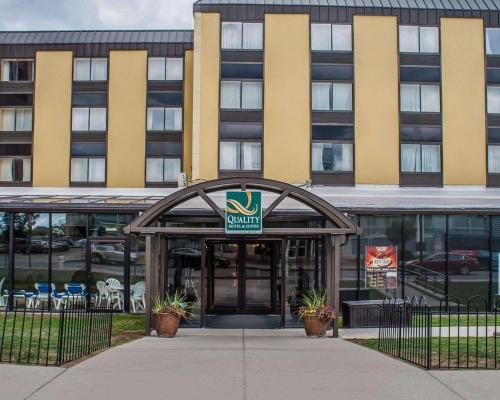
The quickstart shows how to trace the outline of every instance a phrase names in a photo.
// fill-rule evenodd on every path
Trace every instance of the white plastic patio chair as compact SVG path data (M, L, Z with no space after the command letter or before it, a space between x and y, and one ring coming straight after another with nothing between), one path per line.
M106 279L106 283L109 293L110 302L113 306L113 308L118 305L118 309L122 309L123 299L123 286L117 279L113 278Z
M130 302L133 310L133 312L135 312L139 309L145 309L145 282L141 281L133 285L130 298Z
M109 306L110 301L111 301L109 292L108 287L104 281L97 281L96 283L96 287L98 291L97 300L97 305L100 306L103 300L105 301L107 306Z

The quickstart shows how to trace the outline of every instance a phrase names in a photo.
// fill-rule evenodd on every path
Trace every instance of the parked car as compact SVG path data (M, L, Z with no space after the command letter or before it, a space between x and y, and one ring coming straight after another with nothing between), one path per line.
M124 262L125 249L123 245L118 243L107 243L101 244L97 243L91 245L91 259L93 263L100 264L120 264ZM137 254L134 252L130 252L130 261L133 265L137 260Z
M440 252L427 256L421 262L420 259L408 261L405 265L405 270L408 272L423 273L446 273L446 252ZM479 262L476 258L468 256L467 255L455 252L448 252L448 263L449 273L455 274L468 275L473 270L478 270L480 266Z
M14 244L16 252L28 254L31 253L48 253L49 249L49 243L48 239L36 239L20 238L16 238ZM52 251L55 252L67 251L70 247L65 243L61 243L53 240L52 245Z

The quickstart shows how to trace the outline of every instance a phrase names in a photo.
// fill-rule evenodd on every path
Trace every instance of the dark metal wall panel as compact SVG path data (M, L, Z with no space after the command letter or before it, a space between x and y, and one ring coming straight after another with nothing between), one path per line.
M325 111L327 112L312 112L312 123L315 124L329 123L350 124L354 124L354 113L349 111L343 112L331 112Z
M264 58L264 54L263 51L250 51L228 50L221 50L221 62L263 62Z
M10 94L0 93L0 107L21 106L26 106L31 107L33 104L33 94Z
M416 124L425 125L441 125L441 113L409 113L401 112L400 115L400 123L408 125Z
M355 184L354 172L332 173L312 172L312 180L313 184L321 185L336 186L354 186Z
M417 187L423 187L427 186L432 187L442 187L442 173L400 173L400 186Z
M348 64L353 64L354 58L352 52L324 52L312 51L311 54L311 58L313 63L317 63Z
M400 65L404 66L405 65L409 66L413 65L426 66L440 66L440 55L415 54L400 54Z
M0 156L31 156L31 144L23 143L25 144L12 144L2 143L0 146Z
M220 110L220 122L263 122L263 111L228 111Z

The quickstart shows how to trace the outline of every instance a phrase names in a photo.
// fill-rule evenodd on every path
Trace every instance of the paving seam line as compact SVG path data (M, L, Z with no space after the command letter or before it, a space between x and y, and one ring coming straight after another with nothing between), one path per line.
M442 385L447 389L457 396L461 399L463 400L467 400L467 398L466 398L459 393L453 389L447 384L441 380L437 377L432 374L429 370L424 370L424 372L436 381Z
M56 379L66 372L68 369L69 368L64 368L62 371L48 381L43 384L37 388L27 396L23 399L26 400L27 400L30 398L46 386L51 383Z

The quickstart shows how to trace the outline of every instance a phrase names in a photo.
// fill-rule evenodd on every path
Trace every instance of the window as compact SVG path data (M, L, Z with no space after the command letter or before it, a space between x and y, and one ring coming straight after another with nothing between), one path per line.
M488 148L488 173L500 173L500 145L489 145Z
M229 49L258 50L262 50L263 46L263 23L252 23L230 22L222 22L221 49Z
M107 112L106 108L73 108L72 113L72 131L106 131L106 122Z
M440 145L416 144L401 144L401 172L416 173L436 173L441 171Z
M405 53L439 53L439 31L438 27L421 27L417 26L401 25L399 28L399 44L400 52Z
M31 182L31 158L20 158L2 157L0 160L0 182Z
M500 114L500 86L488 86L487 89L487 112L493 114Z
M352 83L338 83L314 82L312 85L312 107L313 111L352 111Z
M321 142L312 142L312 172L345 172L353 170L353 145L349 143Z
M233 109L256 110L262 110L262 82L252 82L230 81L221 81L221 92L220 109Z
M486 28L486 53L489 55L500 55L500 28Z
M150 183L177 182L179 175L181 171L181 160L177 158L147 158L146 163L146 181Z
M32 131L32 108L11 108L9 109L0 109L0 127L1 131Z
M24 81L26 82L33 81L33 76L34 64L33 60L29 59L5 59L1 61L1 71L0 73L2 81Z
M182 131L182 108L168 108L152 107L148 107L147 112L147 131Z
M150 57L148 60L148 80L159 81L172 81L176 80L181 81L183 80L183 59L181 58Z
M243 170L252 171L261 171L261 142L220 142L220 170L235 171Z
M74 81L107 81L107 58L74 58Z
M311 24L311 51L352 51L352 29L351 25L343 24Z
M401 84L400 88L401 98L401 112L440 112L440 89L439 85L430 85L408 84Z
M105 166L106 162L104 158L71 158L71 181L77 183L83 183L87 182L102 183L105 181Z

